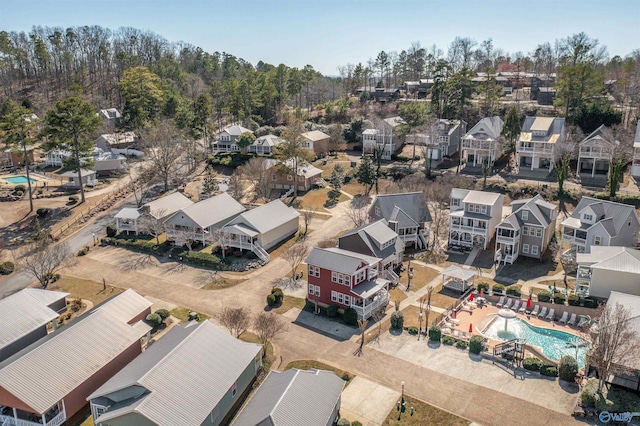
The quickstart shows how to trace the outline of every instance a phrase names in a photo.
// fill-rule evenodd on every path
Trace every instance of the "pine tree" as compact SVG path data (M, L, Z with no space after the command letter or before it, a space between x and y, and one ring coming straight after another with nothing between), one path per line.
M502 130L501 135L504 136L507 142L505 148L505 152L509 154L515 152L515 143L520 133L521 129L519 115L516 108L512 107L509 111L506 117Z
M218 183L216 179L216 173L212 167L208 165L203 181L202 189L202 193L209 195L219 191L219 187Z
M369 194L376 180L376 173L375 168L370 155L366 155L362 157L362 160L357 170L355 175L357 182L365 186L365 195Z

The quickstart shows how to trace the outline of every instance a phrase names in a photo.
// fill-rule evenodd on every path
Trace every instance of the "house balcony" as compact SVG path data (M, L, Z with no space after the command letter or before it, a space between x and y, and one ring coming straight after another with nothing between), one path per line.
M130 231L136 232L138 231L136 223L126 223L118 221L117 226L116 225L117 230Z
M257 241L251 241L247 239L241 238L231 239L233 238L225 238L224 241L225 246L230 247L236 248L242 250L247 250L251 251L256 254L258 258L265 262L269 262L270 256L264 249Z
M5 426L59 426L63 424L66 420L66 413L64 409L43 424L42 420L38 422L19 418L12 416L4 415L0 415L0 425Z
M352 303L351 307L357 312L359 319L366 319L371 317L372 313L379 309L387 306L389 302L389 296L387 291L381 291L374 297L373 301L364 304L364 306L360 306Z
M509 244L514 245L518 243L520 239L519 236L509 237L497 235L496 238L496 242L499 243Z
M470 226L460 225L450 224L450 231L466 232L478 235L486 236L488 232L487 228L482 227Z
M574 245L582 246L586 246L586 234L584 239L573 235L571 234L567 234L563 233L562 236L562 242L565 242Z
M552 156L553 154L553 146L545 147L526 147L518 146L517 151L518 154L522 153L533 154L537 156Z
M578 159L579 161L585 159L603 159L608 161L612 158L612 153L610 152L599 152L593 151L591 152L580 152Z
M581 281L584 281L591 282L592 272L590 268L579 267L577 271L577 279Z

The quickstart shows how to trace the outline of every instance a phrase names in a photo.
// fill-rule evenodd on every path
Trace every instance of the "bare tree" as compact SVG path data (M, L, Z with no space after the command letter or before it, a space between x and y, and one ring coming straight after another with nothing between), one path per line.
M367 222L368 218L368 207L371 200L369 196L355 196L351 201L347 210L347 214L348 216L356 227L361 226Z
M241 179L240 172L239 170L236 170L231 176L228 181L228 192L235 200L239 201L242 199L244 190L243 187L243 183Z
M159 236L165 232L164 225L158 218L164 217L166 213L166 209L161 208L146 212L141 216L141 230L152 236L156 238L156 243L160 244L159 240Z
M243 165L240 170L245 179L254 184L254 191L257 198L268 198L271 190L271 178L273 171L271 166L270 168L270 161L263 157L251 158L245 165Z
M164 185L164 191L169 190L169 182L177 173L177 166L176 162L182 153L185 139L175 126L167 121L164 121L142 133L143 144L146 150L147 156L156 174L162 181Z
M292 272L292 280L296 281L296 270L299 265L303 262L307 255L309 251L309 247L306 243L302 242L298 242L283 252L283 257L287 262L291 268Z
M608 129L604 132L611 134L609 138L614 142L614 149L609 164L609 176L608 180L609 196L612 198L616 197L623 169L633 158L633 145L634 135L632 129L626 128L621 125L615 125L612 129Z
M253 328L257 335L260 342L265 345L279 334L287 330L287 323L275 313L263 312L254 317Z
M34 252L30 255L23 257L21 264L25 271L39 282L41 288L46 289L50 283L54 281L54 277L56 273L62 266L64 261L71 256L71 250L69 246L66 242L55 245L48 242L43 242L36 246Z
M554 151L555 149L556 162L555 166L556 170L556 177L558 184L558 197L562 197L564 194L564 182L569 177L570 171L570 162L576 158L579 141L582 140L583 136L582 132L576 127L569 127L567 131L565 138L555 144Z
M638 333L634 330L630 310L619 304L614 305L607 305L603 310L595 325L591 329L593 337L593 344L588 356L589 364L597 368L599 377L598 392L602 392L605 382L610 374L619 374L628 371L624 366L637 357L638 339Z
M129 176L130 183L136 202L137 207L141 207L143 205L145 196L145 189L148 184L154 179L155 172L152 166L141 166L137 172L137 177L134 178L132 171L132 167L129 167L127 172Z
M354 355L358 356L362 356L363 349L365 342L365 333L367 328L368 322L368 320L364 319L358 319L357 322L359 330L361 334L360 343L359 348L355 351Z
M303 236L304 234L305 238L308 232L308 228L317 210L318 209L312 208L308 208L310 209L305 209L302 214L305 228Z
M202 240L202 234L198 233L195 228L183 227L175 230L174 232L176 236L176 241L186 246L189 252L191 252L195 243Z
M218 317L220 324L227 328L234 337L238 338L247 330L251 323L252 316L248 309L241 307L225 307Z

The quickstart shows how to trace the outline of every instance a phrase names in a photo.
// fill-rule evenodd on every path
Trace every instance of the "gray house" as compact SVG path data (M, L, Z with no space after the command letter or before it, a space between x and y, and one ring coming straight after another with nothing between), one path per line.
M271 371L265 380L232 424L234 426L253 426L257 425L282 426L298 425L313 426L329 426L334 425L339 416L341 400L341 393L345 382L332 372L320 370L303 370L293 369L281 372Z
M390 228L394 230L406 245L413 245L417 248L426 248L428 244L429 230L429 224L432 220L422 191L396 194L378 195L372 205L368 213L369 221L372 222L384 219L388 222Z
M223 129L222 131L218 132L217 140L212 143L212 150L215 152L240 152L241 148L235 143L239 136L243 133L253 133L251 130L240 125L233 125Z
M632 295L640 297L640 251L632 248L615 246L591 247L591 253L577 253L576 260L578 265L577 274L576 292L581 295L602 298L608 298L612 292L621 292L628 296Z
M40 339L48 334L47 325L51 322L55 325L60 312L66 308L65 298L69 293L28 288L0 300L0 321L3 325L0 329L0 362L6 359Z
M486 164L490 165L493 164L501 153L501 148L499 144L499 138L504 124L499 116L482 118L473 128L466 133L462 140L463 158L467 168L472 168L481 167Z
M532 198L514 201L510 204L513 212L498 224L496 230L496 244L495 261L512 264L520 255L541 259L555 233L558 210L554 204L547 202L539 194Z
M201 323L192 322L175 327L88 397L94 422L98 426L140 425L188 426L228 424L231 415L244 399L262 366L262 345L239 341L207 320Z
M405 245L396 232L391 229L385 219L363 225L338 237L338 248L382 259L381 264L383 269L393 268L402 262Z

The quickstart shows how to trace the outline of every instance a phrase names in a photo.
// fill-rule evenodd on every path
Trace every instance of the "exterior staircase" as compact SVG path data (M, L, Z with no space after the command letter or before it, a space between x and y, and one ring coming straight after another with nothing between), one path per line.
M393 270L389 269L384 269L381 277L390 281L395 285L399 282L399 277Z
M294 191L294 187L291 187L289 190L279 197L280 199L281 200L282 200L292 195Z
M258 257L260 259L267 264L270 260L270 255L261 246L256 241L255 243L254 241L252 250Z

